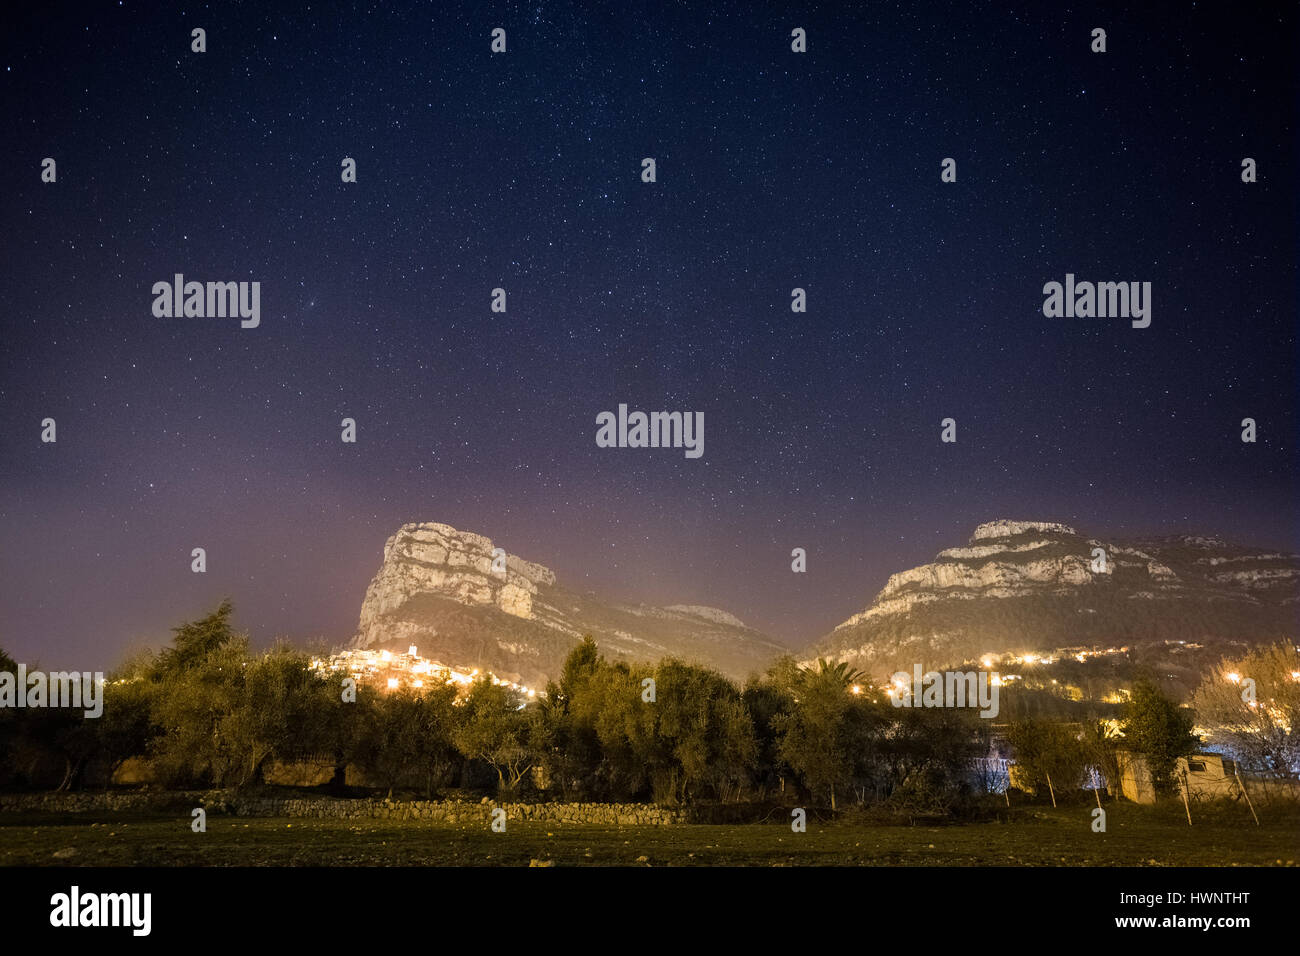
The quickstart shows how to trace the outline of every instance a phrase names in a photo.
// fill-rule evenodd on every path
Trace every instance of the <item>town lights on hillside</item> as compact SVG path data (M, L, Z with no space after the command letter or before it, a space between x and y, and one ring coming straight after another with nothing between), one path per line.
M481 671L463 672L434 660L420 658L416 645L411 645L408 653L404 654L368 649L350 649L337 652L328 658L312 658L311 668L319 673L344 672L358 680L373 683L376 688L392 691L405 687L421 690L439 684L456 685L461 689L473 684ZM507 687L529 698L538 698L539 692L535 689L487 674L493 684Z

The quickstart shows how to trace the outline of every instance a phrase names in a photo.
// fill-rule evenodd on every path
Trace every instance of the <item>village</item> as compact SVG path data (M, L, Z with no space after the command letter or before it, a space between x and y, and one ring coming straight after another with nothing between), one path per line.
M343 649L327 657L312 658L310 667L319 674L345 673L360 684L365 683L382 690L393 691L406 689L417 690L437 683L454 684L467 690L480 675L479 669L463 670L421 656L416 645L410 645L406 653L395 653L386 649ZM506 687L528 698L537 698L538 690L488 674L491 684Z

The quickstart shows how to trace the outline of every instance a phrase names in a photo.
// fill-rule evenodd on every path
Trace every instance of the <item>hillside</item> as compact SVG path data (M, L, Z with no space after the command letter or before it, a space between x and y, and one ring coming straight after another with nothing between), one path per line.
M1184 536L1136 541L1101 541L1061 524L1003 520L979 525L966 545L941 551L931 563L895 574L869 605L816 642L803 656L846 660L861 668L882 673L919 663L927 667L945 667L992 653L1046 651L1075 646L1156 645L1166 641L1254 643L1297 633L1300 556L1233 545L1216 538ZM1094 568L1094 550L1105 551L1105 565Z
M419 647L421 654L450 665L488 670L502 677L536 686L557 675L564 658L585 633L594 636L606 658L651 661L668 656L711 666L738 680L763 667L786 648L724 611L711 607L679 605L668 607L617 603L562 588L549 568L503 552L495 555L492 540L439 523L406 524L386 543L383 563L367 590L353 647Z

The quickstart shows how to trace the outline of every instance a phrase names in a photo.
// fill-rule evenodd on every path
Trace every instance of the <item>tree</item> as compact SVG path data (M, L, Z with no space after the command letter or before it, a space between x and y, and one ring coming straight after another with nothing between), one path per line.
M1173 787L1173 768L1178 757L1194 752L1199 744L1198 738L1192 734L1193 718L1162 692L1155 683L1146 678L1134 682L1131 699L1125 707L1125 717L1121 726L1127 745L1146 758L1151 771L1153 783L1158 791L1169 792Z
M1209 740L1231 754L1246 767L1284 779L1296 779L1300 774L1300 655L1289 641L1258 648L1236 659L1224 660L1196 689L1191 702L1200 723L1209 729Z
M97 750L104 763L104 788L110 786L116 772L127 759L146 754L159 731L152 719L156 686L139 675L109 679L103 688L103 713L92 723Z
M755 767L760 787L778 786L783 793L786 779L793 776L793 770L782 757L780 751L780 735L775 724L777 716L793 711L794 700L791 688L792 682L783 682L775 665L760 679L751 679L743 691L742 699L753 725L756 744Z
M407 782L418 783L427 798L432 798L435 789L454 765L458 756L453 740L456 726L456 687L443 684L421 689L404 689L382 694L365 685L355 705L360 707L366 716L355 760L373 777L386 787L390 798L394 788Z
M423 777L426 797L431 799L435 789L455 767L460 758L454 742L454 735L460 710L456 705L458 691L454 685L438 684L419 693L418 755L416 765Z
M583 639L569 654L563 664L559 686L560 695L567 697L579 692L582 687L601 667L603 662L599 655L598 647L591 634L585 634Z
M17 729L17 722L13 711L8 708L0 708L0 786L8 786L12 783L14 765L12 750ZM0 647L0 672L17 675L17 663Z
M600 795L605 772L602 764L604 759L595 721L599 706L592 703L593 683L605 666L591 635L586 635L581 643L572 649L563 665L559 682L550 682L534 709L533 745L536 758L547 780L558 785L564 797Z
M833 665L820 659L816 667L803 669L795 682L794 695L795 705L792 712L774 717L773 724L780 735L779 753L782 759L801 775L814 795L827 793L832 809L836 808L836 790L851 779L850 754L846 739L846 718L851 702L850 688L861 676L842 662Z
M599 790L598 776L602 759L601 747L594 727L578 719L572 709L576 694L586 691L563 692L555 682L549 682L544 692L529 710L532 722L529 739L545 788L557 787L565 799L595 796Z
M61 707L44 707L24 710L17 719L11 748L14 765L30 786L58 780L55 789L62 791L74 788L86 763L94 753L93 722L85 718L82 711Z
M531 767L534 755L528 741L529 720L520 712L521 702L516 694L504 685L493 684L487 677L480 677L472 686L464 704L464 711L454 734L455 746L467 758L481 760L489 764L497 774L499 790L514 794L523 776Z
M895 708L892 704L876 703L854 698L848 726L855 777L903 808L931 813L950 811L958 799L970 792L972 760L989 752L990 723L964 708Z
M238 785L262 783L265 769L272 760L290 760L320 753L323 743L321 708L326 699L325 680L310 668L310 662L305 654L280 644L270 651L243 662L229 710L217 716L215 731L230 762L228 779Z
M1057 793L1072 794L1079 787L1088 762L1088 756L1080 730L1072 725L1032 718L1015 720L1009 725L1007 736L1015 756L1016 778L1032 787L1046 782L1053 805L1057 806Z
M163 783L170 786L213 784L221 785L238 780L244 760L222 729L222 724L239 707L244 684L243 673L248 657L247 637L232 635L218 642L209 643L205 656L165 654L158 670L153 717L161 732L153 745L154 767Z
M1095 768L1107 782L1108 791L1118 786L1121 776L1116 752L1119 739L1118 731L1112 722L1100 719L1093 715L1084 721L1082 733L1080 738L1084 755L1090 767Z
M225 599L211 614L195 622L186 622L173 629L174 636L172 646L163 650L158 660L159 669L164 672L184 671L203 662L213 654L231 645L238 639L231 626L233 606L229 599Z
M640 706L651 708L656 718L655 732L666 748L673 790L670 802L685 802L703 788L723 800L736 796L748 782L755 765L757 750L752 721L735 686L722 675L710 670L667 658L658 664L655 671L656 702Z
M357 701L352 706L360 708L367 718L362 735L363 744L358 750L358 763L374 781L387 788L387 796L391 798L395 787L400 785L420 758L420 737L421 731L420 704L418 698L408 690L381 692L368 685L363 685L359 690Z
M580 721L593 727L600 745L602 780L608 795L616 799L637 798L648 794L657 802L671 802L677 790L678 781L669 744L658 731L659 705L643 700L644 680L653 676L653 671L640 665L634 669L622 661L613 664L603 663L587 683L586 690L575 702L575 713Z

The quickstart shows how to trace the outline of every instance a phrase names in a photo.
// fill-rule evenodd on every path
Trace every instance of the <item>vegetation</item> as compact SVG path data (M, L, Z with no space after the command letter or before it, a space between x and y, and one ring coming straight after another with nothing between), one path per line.
M534 700L483 677L464 693L447 684L384 693L364 684L348 694L343 675L313 671L306 654L284 646L253 653L246 636L234 630L228 601L205 618L176 627L170 647L128 660L106 683L102 718L88 719L71 709L0 710L0 787L76 789L104 785L128 758L144 758L163 787L258 787L274 765L309 760L334 768L333 789L345 789L349 767L370 787L431 797L454 789L516 798L822 808L940 818L970 812L986 789L972 766L991 752L992 723L963 708L898 708L843 663L801 668L787 656L741 688L713 670L669 658L652 665L605 660L590 636L570 651L559 676ZM1006 736L1017 760L1019 785L1057 801L1085 799L1093 768L1116 780L1114 726L1095 714L1049 712L1035 695L1010 696L1005 703ZM1285 644L1230 664L1258 681L1260 706L1243 706L1237 687L1208 682L1196 700L1255 767L1296 767L1297 661ZM1124 747L1146 756L1161 787L1169 788L1175 759L1196 747L1191 714L1149 681L1138 681L1123 711ZM0 651L0 670L15 667Z
M1211 727L1210 741L1231 754L1244 769L1292 780L1300 776L1300 655L1292 643L1284 642L1270 646L1258 648L1242 656L1222 661L1201 683L1192 698L1193 707L1201 720Z
M1146 678L1135 683L1122 727L1126 742L1130 749L1146 757L1157 792L1171 792L1174 788L1173 770L1177 758L1194 752L1199 744L1198 738L1192 734L1193 721L1190 714L1180 709L1175 701L1164 695L1155 683Z

